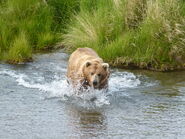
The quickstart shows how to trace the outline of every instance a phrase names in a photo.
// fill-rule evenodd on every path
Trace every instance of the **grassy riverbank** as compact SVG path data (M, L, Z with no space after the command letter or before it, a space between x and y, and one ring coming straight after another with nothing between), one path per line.
M1 8L0 15L0 59L7 61L10 63L17 63L31 60L32 56L32 53L38 51L46 49L53 49L55 44L61 40L61 35L59 34L64 28L67 22L72 14L77 8L78 4L76 0L69 0L71 1L63 0L47 0L47 2L44 0L2 0L0 3L0 10Z
M132 66L162 71L167 70L180 69L185 66L185 3L181 0L153 0L155 1L147 0L108 0L87 2L86 0L81 0L82 4L80 5L81 11L74 18L73 22L69 26L66 34L63 35L65 45L70 46L70 50L74 50L78 47L91 47L95 49L103 59L115 66L123 67Z
M71 52L79 47L90 47L96 50L102 58L113 66L122 67L128 67L132 66L136 67L163 71L168 70L181 69L185 67L185 2L182 0L46 0L0 0L0 59L12 63L16 63L31 60L32 54L37 51L53 49L56 43L60 42Z

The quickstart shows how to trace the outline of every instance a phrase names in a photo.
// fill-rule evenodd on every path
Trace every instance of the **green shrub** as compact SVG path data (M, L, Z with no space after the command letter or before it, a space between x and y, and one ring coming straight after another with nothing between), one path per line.
M19 37L22 33L23 31L25 35L29 45L30 45L29 50L30 48L32 53L33 52L40 49L44 49L44 47L48 47L50 45L54 45L59 39L58 35L52 30L53 22L53 16L54 18L53 12L49 6L41 0L8 0L0 4L0 10L1 8L0 17L0 41L1 55L1 59L10 60L8 59L17 58L13 61L16 62L20 62L22 57L23 62L28 57L24 54L18 55L15 54L19 54L17 49L19 49L19 48L15 43L13 48L11 45L16 42L14 42L15 39L20 38L19 40L24 37ZM13 56L9 55L13 53ZM23 52L18 51L22 54ZM30 51L26 51L24 52L28 52ZM5 57L2 55L6 55ZM17 40L16 43L18 43ZM22 48L21 45L20 48Z
M7 55L7 59L9 63L19 63L24 62L31 59L31 47L26 36L24 32L21 32L19 36L13 41L11 45Z
M78 47L89 47L93 48L107 61L115 65L123 66L130 64L144 68L148 68L158 70L169 70L185 66L185 18L185 3L181 0L157 0L153 1L147 0L115 0L93 1L93 6L89 7L92 2L83 0L81 2L81 9L80 13L76 15L72 23L68 27L67 33L63 35L63 43L71 50L75 49Z
M38 44L37 45L39 49L45 49L50 48L54 43L55 45L56 40L57 41L54 34L48 33L42 33L38 35Z
M66 26L69 22L71 18L72 15L79 11L80 1L81 0L47 0L48 5L50 6L53 11L54 15L53 19L53 23L54 23L52 27L52 30L54 30L58 32L63 32Z
M85 46L89 47L105 45L110 41L115 39L122 32L123 28L123 24L122 24L124 21L122 15L122 6L121 8L122 3L117 7L113 1L107 0L103 1L98 1L96 10L92 13L93 12L87 12L83 10L77 15L75 17L74 23L72 22L68 29L68 33L63 35L64 40L63 43L70 47L85 47ZM111 5L115 5L113 6L111 8Z

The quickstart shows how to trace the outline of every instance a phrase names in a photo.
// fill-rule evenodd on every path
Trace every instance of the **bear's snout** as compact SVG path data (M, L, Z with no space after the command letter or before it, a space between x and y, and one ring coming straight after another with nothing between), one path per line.
M93 81L93 85L95 86L99 83L96 81L97 80Z
M99 77L96 75L95 74L94 79L92 83L94 88L97 88L99 84Z

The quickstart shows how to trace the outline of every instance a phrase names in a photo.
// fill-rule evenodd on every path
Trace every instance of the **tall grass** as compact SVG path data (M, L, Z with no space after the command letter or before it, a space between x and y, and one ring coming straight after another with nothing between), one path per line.
M70 52L79 47L90 47L94 49L108 62L114 66L119 66L121 67L130 65L148 69L161 70L170 70L185 67L185 2L182 0L0 0L0 60L5 60L11 63L17 63L26 61L31 59L32 53L41 50L51 48L62 39L62 45L63 43Z
M7 60L11 63L20 63L26 61L31 60L31 47L29 43L27 38L26 37L24 32L21 32L17 38L16 37L14 41L11 45L7 55L6 54Z
M0 2L0 60L5 60L14 63L26 61L31 58L32 52L44 49L50 48L62 39L58 33L64 30L64 22L72 15L72 11L77 9L71 6L79 0L66 1L66 0L60 1L62 0L50 0L46 1L42 0L4 0Z
M106 43L116 38L122 31L124 25L121 23L124 22L122 15L121 9L124 8L120 5L114 5L113 7L113 1L109 0L100 1L96 1L96 6L89 8L90 7L90 3L88 3L84 0L85 1L82 0L80 5L82 10L79 14L75 16L74 20L75 21L70 24L68 29L68 33L63 36L64 40L64 44L67 44L69 47L72 46L72 48L77 47L81 47L85 46L90 47L95 47L99 45L106 45Z
M43 39L44 38L40 37L43 33L48 33L52 35L51 28L52 22L51 17L52 19L52 13L49 8L42 1L36 0L25 0L27 1L19 0L8 0L3 2L3 4L1 4L0 23L0 41L1 53L5 53L3 58L9 61L18 62L22 61L23 60L28 58L26 57L31 57L31 49L35 50L38 48L38 44L43 41L50 41L54 42L55 41L54 37L47 38L47 40L43 40ZM28 54L25 53L28 52Z
M65 30L63 30L70 21L72 15L79 11L80 0L47 0L47 4L51 7L51 11L52 10L54 15L53 18L53 23L54 23L52 27L52 29L58 32L62 32Z
M67 33L63 34L63 43L69 47L70 52L78 47L89 47L93 48L107 61L116 66L125 66L132 65L144 68L158 70L171 70L184 67L185 65L185 2L182 0L157 0L153 1L149 0L106 0L100 1L96 0L92 1L81 0L79 14L75 15L72 23L68 25Z

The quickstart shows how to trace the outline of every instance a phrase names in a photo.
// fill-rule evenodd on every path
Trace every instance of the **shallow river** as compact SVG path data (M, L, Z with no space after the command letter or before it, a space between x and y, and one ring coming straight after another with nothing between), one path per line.
M75 95L72 90L68 85L65 78L68 55L60 51L55 53L35 55L34 62L15 66L16 65L0 64L0 139L55 139L102 138L118 139L127 138L152 138L156 139L161 138L178 138L180 139L185 138L185 72L172 72L164 73L139 70L131 70L111 69L111 75L109 83L109 92L97 91L92 91L78 95ZM94 97L98 98L92 102L91 100Z

